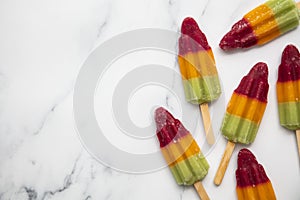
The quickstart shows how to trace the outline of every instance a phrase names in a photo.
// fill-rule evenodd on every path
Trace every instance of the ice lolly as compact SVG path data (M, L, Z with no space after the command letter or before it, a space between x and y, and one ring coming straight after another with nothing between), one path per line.
M215 140L211 125L210 115L208 108L208 103L218 98L221 93L221 89L215 62L214 56L212 50L207 41L206 37L199 27L195 20L189 17L184 19L181 29L181 36L179 39L179 50L178 61L182 78L185 94L186 100L191 103L195 104L199 104L202 115L207 141L209 144L213 144Z
M155 120L157 129L156 133L160 144L160 148L163 155L178 185L194 185L198 193L202 200L209 198L205 190L200 181L205 177L208 172L209 165L203 154L201 152L199 147L188 130L185 128L179 120L174 118L167 110L162 107L158 107L155 112Z
M296 135L298 146L298 152L300 157L300 54L297 48L292 45L287 45L282 54L281 63L278 70L277 91L278 108L279 112L280 124L284 127L288 129L296 131Z
M269 85L268 84L268 68L266 64L262 62L260 62L253 66L253 67L247 75L243 77L239 85L235 90L227 106L226 112L221 126L221 131L223 135L228 141L226 148L217 172L214 181L215 185L220 185L221 183L236 143L248 144L253 142L255 138L261 121L267 104L267 97Z
M242 19L233 25L231 29L222 39L219 45L222 50L228 50L238 48L247 48L256 45L262 45L297 27L299 25L300 11L299 13L300 3L295 4L294 0L269 0L246 14Z
M238 156L238 167L236 171L236 180L237 182L236 189L238 200L277 200L271 183L262 165L257 162L256 157L252 153L252 152L247 149L240 149Z

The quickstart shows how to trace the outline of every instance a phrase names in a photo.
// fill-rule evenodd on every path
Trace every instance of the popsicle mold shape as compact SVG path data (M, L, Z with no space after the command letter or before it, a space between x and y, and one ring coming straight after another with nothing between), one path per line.
M269 87L268 80L268 68L266 64L262 62L260 62L253 66L253 67L247 75L243 77L239 85L235 90L227 106L226 112L222 124L221 129L222 135L230 141L235 142L246 144L252 143L255 138L261 121L267 104L267 96Z
M271 183L262 165L257 162L256 158L250 150L246 149L240 149L238 156L238 167L236 171L236 180L237 182L236 189L238 200L248 200L252 199L255 200L277 200Z
M209 165L203 154L202 154L198 145L189 132L182 124L179 120L174 118L167 110L160 106L155 112L155 118L157 129L156 133L160 144L161 151L176 181L180 185L191 185L198 181L202 180L206 175L208 173Z
M278 69L278 78L276 86L277 90L278 109L279 111L280 124L284 127L291 130L296 130L300 129L300 54L297 48L292 45L287 45L282 54L281 64Z
M269 0L249 12L240 20L233 25L231 29L222 39L219 45L221 49L226 50L234 49L239 48L247 48L256 45L262 45L268 42L273 40L291 30L295 29L299 24L300 15L299 8L300 5L298 5L292 0Z
M221 93L221 89L217 70L214 57L212 50L207 41L206 37L199 27L195 20L189 17L184 19L181 29L181 36L179 39L179 50L178 61L182 78L186 99L189 102L195 104L199 104L211 102L219 97Z

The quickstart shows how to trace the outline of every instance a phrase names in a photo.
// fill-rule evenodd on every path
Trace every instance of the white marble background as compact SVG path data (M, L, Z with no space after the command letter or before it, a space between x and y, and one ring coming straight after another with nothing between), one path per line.
M296 149L295 135L280 127L278 121L275 87L281 52L287 43L292 43L300 47L299 28L262 47L228 54L223 52L217 47L222 36L245 12L263 2L259 0L248 1L236 0L221 1L213 0L110 0L72 0L26 0L0 0L0 200L7 200L57 200L96 200L103 199L119 200L162 199L179 200L198 199L197 195L193 188L178 187L167 168L150 174L135 175L118 172L104 166L92 158L82 146L76 132L73 118L72 97L75 80L81 65L93 48L115 35L123 32L140 28L161 28L177 31L184 17L191 16L197 20L201 28L206 34L215 54L219 72L227 102L233 90L237 85L241 77L258 61L268 62L270 73L269 80L270 84L269 103L256 140L249 148L255 153L258 159L264 166L273 184L278 199L298 200L300 196L299 158ZM211 165L210 171L203 183L212 199L236 199L234 171L236 167L236 156L241 146L237 146L222 185L216 188L212 182L218 164L226 144L225 138L220 137L215 148L207 157ZM214 127L215 131L220 127Z

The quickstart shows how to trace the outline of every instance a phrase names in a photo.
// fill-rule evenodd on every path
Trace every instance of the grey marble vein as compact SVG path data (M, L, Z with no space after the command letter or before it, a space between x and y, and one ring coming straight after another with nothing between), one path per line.
M182 200L183 199L183 195L185 191L185 187L182 187L182 190L180 191L179 200Z
M168 2L171 7L175 2L175 0L169 0Z
M105 20L99 27L97 33L97 40L99 38L107 25L107 19L105 19Z
M73 184L74 180L74 176L75 172L77 169L78 162L81 156L81 154L80 154L75 161L72 169L70 173L66 175L64 179L64 185L54 190L46 191L43 194L41 200L43 200L49 197L49 196L53 196L57 194L65 191Z
M36 200L38 195L38 194L35 189L27 187L24 187L25 190L28 196L28 200Z
M63 102L65 101L72 92L73 90L73 85L67 89L66 90L65 94L60 98L50 107L49 111L45 114L43 119L38 128L33 134L34 135L38 135L41 131L47 122L47 118L48 119L50 115L54 113L56 108Z
M168 8L168 12L172 22L171 26L170 26L172 30L177 31L179 33L180 30L179 29L178 23L177 22L175 16L174 17L171 11L175 5L175 1L173 0L169 0Z
M91 200L92 198L93 197L89 195L83 200Z
M204 15L207 10L208 6L210 2L211 1L207 0L207 2L206 2L204 7L201 13L201 16L205 16Z

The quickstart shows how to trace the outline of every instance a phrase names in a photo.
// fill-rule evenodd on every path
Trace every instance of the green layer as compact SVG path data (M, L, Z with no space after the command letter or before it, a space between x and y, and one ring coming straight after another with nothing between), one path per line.
M216 76L209 76L193 78L187 80L183 80L185 95L187 101L194 104L200 104L213 101L219 97L221 93L221 89L219 80L218 75L214 75Z
M292 130L296 130L300 129L300 102L288 102L284 103L279 103L278 107L279 111L280 124L288 129Z
M206 175L208 173L209 165L207 161L203 155L201 154L197 154L177 163L173 166L170 167L172 173L176 181L179 185L191 185L198 181L202 180Z
M221 128L221 131L224 137L228 139L230 141L237 142L245 144L248 144L253 142L256 136L259 126L260 125L247 119L244 119L238 116L232 115L226 112L226 113L223 120Z
M278 26L281 33L284 33L292 29L296 28L299 24L299 18L300 14L294 0L270 0L266 2L267 6L272 9L273 13L275 14L275 18Z

